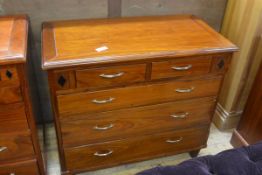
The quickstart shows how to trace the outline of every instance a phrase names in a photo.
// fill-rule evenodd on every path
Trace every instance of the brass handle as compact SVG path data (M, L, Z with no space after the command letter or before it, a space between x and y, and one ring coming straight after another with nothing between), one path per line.
M112 97L108 98L110 99L101 100L97 100L97 99L92 100L93 103L100 104L104 104L112 102L112 101L116 99Z
M110 125L102 127L96 126L93 128L96 130L106 130L110 129L114 127L114 124L110 124Z
M171 117L176 118L185 118L190 114L187 112L182 113L172 114Z
M119 77L124 75L124 72L119 72L121 73L111 74L100 74L99 76L103 78L107 78L110 79Z
M106 151L108 152L102 153L96 152L95 151L94 156L102 157L105 157L110 155L114 152L111 150Z
M172 140L170 139L166 140L167 143L171 143L172 144L181 142L183 139L183 137L180 137L180 138L176 140Z
M0 147L0 152L2 152L8 149L6 148L8 147Z
M15 173L11 173L8 175L15 175Z
M193 91L194 89L194 87L190 87L192 88L187 88L185 89L179 88L175 90L176 92L181 93L189 93Z
M192 65L189 65L185 66L181 66L183 67L177 66L172 67L172 69L179 71L181 71L188 70L192 68Z

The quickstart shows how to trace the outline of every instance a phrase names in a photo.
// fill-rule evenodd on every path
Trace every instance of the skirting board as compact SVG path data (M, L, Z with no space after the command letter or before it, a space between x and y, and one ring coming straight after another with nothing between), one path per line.
M214 115L213 122L216 126L218 129L223 130L230 129L236 127L241 115L243 111L229 111L231 112L226 111L222 105L218 103L216 107L215 113Z

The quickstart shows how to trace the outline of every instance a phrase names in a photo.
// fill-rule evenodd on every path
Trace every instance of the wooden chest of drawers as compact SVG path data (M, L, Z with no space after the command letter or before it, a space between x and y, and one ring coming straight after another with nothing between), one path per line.
M201 20L193 16L165 16L161 17L142 17L114 19L83 20L48 22L43 25L43 69L47 70L48 74L59 147L62 170L64 174L73 174L106 167L163 156L186 152L196 155L200 149L206 146L210 124L223 77L228 68L232 54L238 48L234 45L210 28Z
M31 104L28 86L27 75L27 59L26 61L27 47L28 24L26 16L8 16L4 17L0 17L0 94L0 169L0 175L44 175L44 170L41 153L37 137L37 133L33 113L31 109Z

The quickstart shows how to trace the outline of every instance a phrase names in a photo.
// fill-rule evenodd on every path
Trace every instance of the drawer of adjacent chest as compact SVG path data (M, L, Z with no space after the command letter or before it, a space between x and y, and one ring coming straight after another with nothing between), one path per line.
M214 109L215 102L215 98L202 98L204 99L188 100L184 101L167 103L155 105L118 110L93 114L89 114L66 118L60 121L64 146L78 146L98 142L131 137L134 135L138 136L144 134L175 129L182 129L195 126L203 125L207 125L210 123L212 114Z
M26 133L22 133L22 132L18 134L0 134L0 162L11 161L9 160L24 158L32 157L34 155L34 151L33 148L30 134L25 132Z
M80 113L99 112L123 108L128 107L138 106L152 104L157 104L163 102L193 98L212 96L216 96L219 90L221 81L221 77L216 77L211 79L180 81L176 81L167 83L155 84L143 86L137 86L99 91L78 93L73 94L61 95L58 96L58 109L61 116L66 115L70 115Z
M29 129L26 116L25 107L23 103L15 103L17 104L4 105L0 105L0 133L11 132L18 132L25 131Z
M110 166L116 165L129 162L161 156L165 156L192 150L200 148L205 146L207 138L208 132L208 128L194 128L194 129L161 133L159 134L140 136L140 137L136 135L128 139L102 143L84 146L80 147L70 148L64 149L66 161L67 168L70 170L82 170L80 169L88 170Z
M0 174L3 175L38 175L39 173L39 172L36 160L30 160L32 161L18 162L11 164L4 165L0 165Z
M0 89L0 105L10 104L13 103L20 102L22 101L22 97L21 90L19 85L13 85L11 86L1 86Z
M20 83L19 80L17 68L14 66L0 66L0 85L3 84L18 84Z
M195 75L193 76L199 75L203 75L209 73L211 68L212 62L212 56L201 56L203 57L199 57L179 59L169 61L155 62L152 63L152 72L151 79L171 78L173 77L186 76Z

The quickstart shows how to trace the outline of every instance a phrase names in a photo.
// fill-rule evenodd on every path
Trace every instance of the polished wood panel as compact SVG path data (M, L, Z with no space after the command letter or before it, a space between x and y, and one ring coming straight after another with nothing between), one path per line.
M1 87L0 92L0 97L1 95L0 101L0 105L3 105L12 103L21 102L22 100L22 96L20 86L8 86L6 87Z
M25 107L23 103L16 103L18 104L4 105L0 105L0 133L9 132L18 132L29 130L28 122L27 121Z
M166 132L147 136L135 136L128 139L112 141L112 142L99 143L80 147L72 148L65 149L66 161L69 170L73 170L76 171L82 169L88 170L110 166L122 164L127 162L131 162L150 158L170 155L176 153L180 153L189 150L193 148L197 149L205 146L208 134L208 128L194 128L189 130L175 131ZM111 152L111 154L107 154Z
M29 161L19 162L11 164L4 165L0 165L0 174L3 175L39 175L39 171L36 160L31 160Z
M61 128L63 140L63 145L67 147L72 146L77 146L94 143L130 137L136 135L140 135L140 133L147 134L174 129L178 129L209 124L210 122L215 103L215 98L206 98L202 99L183 101L175 102L142 107L125 109L100 113L83 115L67 118L61 121Z
M262 62L260 66L260 67L250 93L242 116L238 126L236 130L234 132L231 142L235 147L241 146L249 144L253 144L262 140L262 109L261 107L262 103L261 98L262 100L262 83L261 85L262 79Z
M157 16L153 17L135 17L115 19L78 20L72 21L48 22L44 24L43 35L43 68L46 69L85 64L92 64L129 61L154 58L154 57L171 56L178 57L188 55L235 51L237 47L224 38L195 16Z
M77 87L80 88L84 87L91 88L108 87L112 87L122 85L127 85L133 83L145 81L146 65L144 64L135 64L137 65L119 66L102 68L92 69L77 70L76 73L76 77Z
M152 73L151 78L154 79L169 78L183 76L190 76L195 75L193 76L208 74L210 71L212 59L212 56L200 56L202 57L184 58L174 60L159 62L153 62L152 67Z
M65 95L58 96L58 102L60 115L71 115L76 113L80 113L104 111L123 108L128 107L144 105L170 101L177 100L210 96L216 96L220 88L221 78L217 77L216 78L203 80L183 81L178 81L166 83L156 84L144 86L139 86L124 88L118 88L110 90L99 91L93 92L88 92ZM186 91L189 89L191 91L185 92L176 92L179 90ZM109 101L99 105L99 101ZM94 100L98 100L97 104Z
M25 132L26 133L21 132L18 134L19 133L13 134L0 134L0 162L3 162L13 160L11 159L32 158L34 155L34 151L30 134Z

